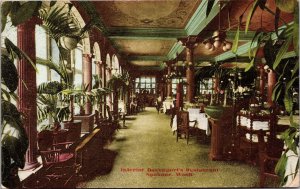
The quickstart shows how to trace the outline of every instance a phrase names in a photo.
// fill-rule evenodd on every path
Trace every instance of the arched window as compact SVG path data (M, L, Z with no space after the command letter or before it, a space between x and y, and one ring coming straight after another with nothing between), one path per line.
M93 77L92 82L93 87L95 83L94 75L98 75L99 78L99 73L100 67L99 63L101 60L101 54L99 44L96 42L95 41L93 48L92 66L92 73ZM102 79L101 77L100 79Z
M113 55L112 60L112 75L117 75L121 73L118 71L120 71L119 66L119 61L116 55Z
M36 47L37 67L38 71L36 79L37 85L41 84L42 82L46 82L50 80L53 81L60 81L60 76L53 70L49 70L47 66L43 65L43 62L47 61L51 61L52 63L59 64L59 50L55 40L49 37L49 36L43 26L36 25L35 30L35 41Z
M82 47L78 47L73 50L74 54L73 52L74 58L73 56L74 64L74 85L77 86L81 86L82 84L82 68L83 54Z

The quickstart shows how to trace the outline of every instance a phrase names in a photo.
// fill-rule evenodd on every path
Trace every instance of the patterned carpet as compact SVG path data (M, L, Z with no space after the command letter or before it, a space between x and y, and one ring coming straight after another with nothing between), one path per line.
M208 154L210 148L208 144L201 143L195 138L190 139L189 145L186 144L186 140L181 139L176 143L176 138L171 131L170 124L170 117L164 114L157 114L156 108L147 108L144 112L139 113L138 115L127 118L126 123L126 128L120 129L116 132L115 139L106 148L103 155L103 161L99 162L103 168L95 173L84 182L80 182L76 187L83 188L103 188L110 187L119 188L131 187L129 188L140 187L146 188L157 187L161 188L168 187L229 187L258 187L258 168L236 162L212 161L208 159Z

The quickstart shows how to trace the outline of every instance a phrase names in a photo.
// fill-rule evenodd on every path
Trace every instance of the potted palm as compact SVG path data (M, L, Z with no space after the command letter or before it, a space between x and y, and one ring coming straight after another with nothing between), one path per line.
M25 58L35 67L33 63L27 55L25 54L8 39L6 37L5 41L5 45L7 52L2 51L1 56L1 100L1 121L2 125L1 134L1 178L2 183L5 187L12 188L16 188L20 186L20 180L17 173L19 168L24 168L25 164L25 154L27 150L28 146L28 138L25 130L23 126L23 120L24 116L19 112L17 108L13 102L13 99L17 99L17 97L14 93L17 89L19 80L18 78L18 74L14 61L15 58Z
M114 115L118 115L118 100L119 94L121 94L127 90L129 85L129 76L127 75L113 75L111 79L107 81L108 88L112 90L113 92L113 107Z
M1 120L2 124L1 139L1 149L2 153L1 158L1 180L3 185L9 188L15 188L19 187L20 181L19 177L17 175L18 168L23 168L25 164L25 158L24 156L28 147L28 139L25 131L22 125L22 121L23 117L11 100L17 98L14 92L17 88L19 79L16 68L13 62L17 58L24 58L34 66L34 64L27 55L23 53L20 49L7 39L5 39L5 47L8 53L1 52L1 91L2 89L1 98ZM13 26L17 26L32 18L34 16L40 17L49 30L49 34L58 42L60 37L68 35L76 38L76 36L84 37L85 31L91 27L92 22L78 32L78 27L74 28L74 20L70 19L70 15L61 9L53 8L57 1L51 1L47 7L45 8L42 1L6 1L1 3L1 31L3 31L6 25L8 15Z
M78 115L73 115L73 119L82 121L82 125L81 130L83 132L91 132L93 129L94 118L94 114L85 114L84 108L87 102L92 99L92 93L87 91L88 87L88 85L84 86L83 84L81 87L76 87L72 89L66 89L62 91L62 94L66 95L70 97L74 100L74 103L79 109L80 110Z
M197 80L201 81L205 78L209 77L213 78L213 91L212 91L210 104L206 107L204 109L206 114L212 118L217 119L218 119L222 116L224 111L224 107L220 104L219 100L219 96L221 80L225 80L228 71L221 68L221 62L216 62L210 66L204 67L196 71L195 78L196 76Z
M63 88L63 86L60 82L55 81L49 82L48 82L40 84L37 89L38 95L37 100L38 98L38 120L40 123L46 120L49 120L50 122L49 124L53 126L49 129L58 130L60 127L60 122L68 118L70 113L69 106L68 102L64 102L60 94Z

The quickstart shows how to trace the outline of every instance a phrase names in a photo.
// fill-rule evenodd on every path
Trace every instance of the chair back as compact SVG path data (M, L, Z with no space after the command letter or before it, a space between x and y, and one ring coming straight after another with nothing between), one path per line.
M81 135L81 120L80 122L74 123L73 123L71 127L69 127L67 138L67 142L75 142L79 140Z
M284 144L283 140L276 138L276 136L272 135L268 135L267 138L267 142L265 142L264 137L265 136L263 131L261 129L258 134L259 148L259 152L260 154L264 154L274 158L280 158L282 154L284 148Z
M43 151L50 150L53 148L53 142L54 136L52 131L46 130L44 130L39 133L38 134L38 147L39 151Z
M186 111L177 111L177 128L180 129L180 128L185 129L189 129L189 113Z
M44 130L39 133L38 134L38 149L41 155L43 165L46 166L48 166L59 161L59 153L54 150L53 148L53 144L54 136L52 131L46 130ZM50 152L52 153L47 153Z
M95 110L94 117L94 124L97 124L98 126L99 120L99 111L97 110Z

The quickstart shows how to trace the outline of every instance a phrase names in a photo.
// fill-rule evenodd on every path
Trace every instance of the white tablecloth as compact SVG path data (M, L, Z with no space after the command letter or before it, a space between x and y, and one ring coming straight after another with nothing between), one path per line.
M211 133L208 122L208 118L206 117L205 113L200 113L200 109L198 108L190 108L189 110L188 108L189 116L189 120L192 121L196 120L196 127L202 130L205 130L206 131L206 135L209 136Z
M166 113L167 109L169 109L173 108L173 101L164 101L163 104L163 113Z
M259 129L265 130L269 130L269 125L268 121L253 121L253 130L261 130ZM250 119L246 117L242 116L241 117L241 125L243 126L247 126L250 130ZM238 116L237 118L237 123L238 121Z
M198 110L197 108L198 112L197 114L193 113L189 114L189 120L191 121L195 121L196 119L196 126L194 122L190 122L190 127L195 127L206 131L206 135L209 136L211 133L208 122L208 118L205 117L205 113L199 113L199 108ZM177 115L175 115L173 119L172 127L172 131L176 131L177 129Z
M122 114L126 114L127 113L126 108L124 101L119 101L118 103L118 107L119 111L118 112Z

